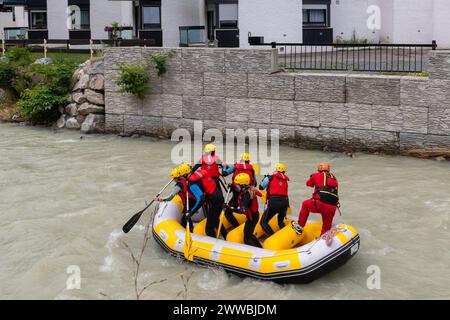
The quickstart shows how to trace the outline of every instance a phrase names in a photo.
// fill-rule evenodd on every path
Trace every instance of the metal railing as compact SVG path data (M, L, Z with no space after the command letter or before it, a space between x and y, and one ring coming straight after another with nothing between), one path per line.
M258 45L269 46L279 49L279 59L284 68L289 69L312 70L358 71L377 72L409 72L420 73L425 69L428 62L427 53L430 49L435 50L437 45L434 40L431 44L331 44L325 45L293 43L264 43Z

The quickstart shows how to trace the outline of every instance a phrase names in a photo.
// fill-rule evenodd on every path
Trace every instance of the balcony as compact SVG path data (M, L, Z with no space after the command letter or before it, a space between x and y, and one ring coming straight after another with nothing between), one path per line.
M179 29L180 41L179 46L182 47L188 47L203 46L204 48L206 41L206 35L205 26L180 26Z
M13 27L5 27L4 30L5 40L23 40L27 39L27 28Z

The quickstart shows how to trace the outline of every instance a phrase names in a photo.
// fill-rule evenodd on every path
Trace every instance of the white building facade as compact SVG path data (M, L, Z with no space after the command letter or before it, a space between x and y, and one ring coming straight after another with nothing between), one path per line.
M436 40L440 48L450 48L450 0L234 0L0 0L4 7L15 6L16 17L20 16L20 20L12 21L12 12L0 12L0 28L17 27L28 27L28 38L69 39L107 39L112 37L111 27L114 22L120 27L119 37L123 39L154 39L154 46L176 47L181 46L204 45L209 42L222 47L249 47L249 36L256 37L266 43L329 43L343 41L368 42L372 43L429 44L432 40Z

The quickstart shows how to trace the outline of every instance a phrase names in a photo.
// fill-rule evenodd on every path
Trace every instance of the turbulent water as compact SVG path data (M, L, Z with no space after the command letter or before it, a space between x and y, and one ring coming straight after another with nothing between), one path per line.
M82 140L77 132L54 132L49 129L0 124L0 299L134 299L133 262L123 241L138 255L149 211L131 232L125 235L121 230L122 225L150 199L168 180L172 142L147 138L133 139L113 136L85 136ZM450 202L450 163L399 157L358 154L353 158L337 153L326 153L281 147L281 159L287 166L291 180L290 189L291 205L297 213L302 200L310 197L311 191L304 183L320 160L330 161L339 180L343 216L336 219L354 226L361 233L361 248L358 254L341 268L308 285L283 285L232 276L220 270L202 268L170 257L151 238L142 259L139 287L153 281L166 280L147 289L141 296L145 299L173 299L184 289L180 274L191 275L188 284L187 299L377 299L450 298L450 239L449 224ZM67 289L71 281L68 266L78 266L81 274L80 289ZM373 289L373 270L380 270L380 289Z

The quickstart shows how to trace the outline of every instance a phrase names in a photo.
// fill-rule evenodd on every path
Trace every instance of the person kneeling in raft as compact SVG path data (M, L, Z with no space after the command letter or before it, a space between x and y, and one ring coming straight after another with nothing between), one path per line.
M335 176L330 171L330 165L327 163L320 163L318 167L318 172L311 175L309 179L306 183L307 186L315 188L312 198L304 201L300 210L298 224L303 228L307 221L310 213L317 213L321 214L323 223L321 233L322 235L331 229L334 216L339 203L338 192L338 182Z
M175 183L175 185L171 193L166 197L162 198L154 196L153 200L158 201L167 202L171 201L174 197L178 195L182 201L183 207L183 215L181 221L181 225L186 228L188 218L186 216L187 212L186 199L186 195L188 192L188 177L191 172L191 168L189 164L184 163L179 166L174 168L171 172L171 176ZM196 199L190 192L189 195L189 207L193 207ZM193 224L191 219L189 217L190 227L190 231L193 232Z
M270 236L274 234L274 232L270 226L269 223L273 216L278 213L278 223L280 230L285 227L284 220L289 207L288 188L289 177L285 174L286 170L286 166L280 163L276 165L274 174L264 178L259 187L260 191L267 188L267 208L263 214L260 224L267 235Z
M234 179L234 185L229 186L237 193L237 202L239 207L236 212L241 214L245 214L247 218L244 227L244 242L245 244L257 247L262 247L257 238L255 237L254 232L256 226L258 222L259 217L258 202L257 196L261 197L262 193L253 186L251 184L251 180L249 175L245 173L239 173Z

